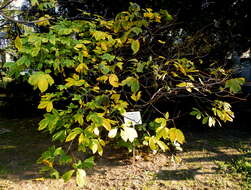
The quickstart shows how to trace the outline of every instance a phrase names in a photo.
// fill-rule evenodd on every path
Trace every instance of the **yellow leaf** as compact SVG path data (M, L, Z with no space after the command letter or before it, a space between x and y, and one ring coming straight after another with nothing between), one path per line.
M106 75L104 75L99 77L95 80L101 81L105 81L104 82L108 80L109 77Z
M89 54L87 50L83 50L82 53L84 57L89 57Z
M39 88L41 92L45 92L48 88L48 81L44 78L40 78L38 82L38 88Z
M40 22L35 23L39 26L45 26L50 25L49 19L52 18L48 15L46 15L44 16L39 18Z
M17 36L14 43L15 43L15 47L20 51L22 48L22 44L21 40L19 36Z
M53 108L53 106L52 101L49 101L46 107L46 111L49 112L51 112Z
M111 99L114 100L115 103L118 103L120 99L120 94L112 94Z
M40 178L36 178L32 180L36 181L44 181L46 179L42 177Z
M110 74L109 77L109 83L114 87L118 87L119 85L118 79L119 80L116 74Z
M82 44L78 44L73 48L78 49L83 48L85 46Z
M156 17L155 15L155 21L160 23L161 21L161 17L157 15Z
M158 41L159 43L163 44L167 43L165 41L159 40Z
M140 99L141 95L141 91L137 92L139 93L133 93L131 97L133 101L134 100L136 102Z
M168 133L169 133L169 137L172 142L175 142L176 141L180 143L181 144L183 144L185 142L185 138L181 130L175 128L171 128Z
M110 131L111 129L111 124L109 119L104 119L103 121L103 125L106 129L106 130Z
M101 42L100 45L103 50L106 51L108 50L107 43L103 42Z
M107 79L108 81L108 76L106 75L104 75L99 77L95 80L100 81L104 81L104 83Z
M42 163L46 165L51 168L53 167L53 163L47 160L42 160Z
M154 14L151 12L146 12L148 13L144 13L144 17L152 19L154 18Z
M79 64L75 70L77 70L75 71L79 73L84 71L87 70L88 70L88 68L86 64L84 63L80 63L82 64Z
M35 72L35 73L31 75L28 81L28 82L36 88L38 87L39 88L41 92L45 92L48 88L48 85L52 85L54 82L53 78L48 74L46 74L42 72Z

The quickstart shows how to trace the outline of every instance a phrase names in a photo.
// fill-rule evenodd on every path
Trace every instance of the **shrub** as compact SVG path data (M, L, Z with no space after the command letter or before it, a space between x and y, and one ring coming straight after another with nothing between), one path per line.
M60 177L58 166L63 165L69 165L74 168L61 175L67 181L75 172L78 185L82 186L85 182L83 178L86 174L84 169L92 166L94 157L83 159L76 151L82 152L88 155L97 153L102 156L105 145L110 144L128 147L130 152L135 147L149 146L152 151L168 151L170 146L178 146L186 141L183 134L175 125L175 114L170 112L168 107L163 106L167 103L182 97L192 97L197 106L193 108L191 114L202 120L203 124L213 126L217 123L232 121L234 116L230 104L222 100L222 96L239 92L243 79L230 79L230 73L217 63L204 63L201 59L191 60L180 52L179 40L184 40L172 31L170 27L174 21L171 15L165 9L155 13L152 9L142 9L136 4L131 3L128 11L121 12L112 20L107 20L97 15L93 16L83 12L87 20L72 20L60 19L50 26L48 20L39 24L48 27L48 32L41 33L28 32L14 40L20 57L15 63L6 64L13 76L18 77L20 72L25 69L34 70L26 80L40 93L41 99L37 109L43 109L47 112L39 124L39 130L48 131L52 136L52 140L61 142L61 146L49 148L39 159L39 163L46 164L41 171L50 172L51 176ZM123 123L123 115L129 111L141 111L143 118L143 124L132 126ZM190 43L191 37L186 36L184 43Z

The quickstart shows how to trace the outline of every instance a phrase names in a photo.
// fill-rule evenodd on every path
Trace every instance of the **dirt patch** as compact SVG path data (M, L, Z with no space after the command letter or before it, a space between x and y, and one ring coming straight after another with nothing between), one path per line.
M88 175L88 185L82 189L96 190L101 189L111 190L124 189L132 189L155 190L159 189L176 190L189 190L234 189L238 190L243 188L241 180L241 175L232 175L220 172L218 162L224 162L242 156L249 156L244 152L239 150L243 147L251 149L251 136L250 132L233 129L212 129L190 133L185 131L187 142L184 146L184 151L173 155L163 153L155 155L151 154L137 153L136 160L134 166L131 157L126 156L118 150L110 151L104 155L104 157L98 159L94 168L87 171ZM8 128L11 132L0 135L0 190L4 189L23 190L47 190L69 190L67 189L77 190L82 188L77 187L73 179L66 183L61 180L45 179L38 173L39 166L35 164L36 160L49 144L49 137L36 131L36 123L32 120L6 120L0 122L0 128Z

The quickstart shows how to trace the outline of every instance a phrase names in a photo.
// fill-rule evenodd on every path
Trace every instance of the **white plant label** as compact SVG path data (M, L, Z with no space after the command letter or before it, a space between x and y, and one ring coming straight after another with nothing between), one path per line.
M131 125L133 126L142 124L142 122L141 115L139 111L134 111L136 112L127 112L123 114L124 118L124 122L126 125L131 126Z

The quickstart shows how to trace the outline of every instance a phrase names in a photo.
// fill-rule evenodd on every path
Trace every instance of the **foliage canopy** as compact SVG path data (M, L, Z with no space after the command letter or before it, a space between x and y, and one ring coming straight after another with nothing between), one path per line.
M43 109L47 112L39 124L39 130L48 131L52 136L52 140L62 143L57 147L53 146L40 157L39 162L45 165L42 170L57 178L61 177L67 181L75 172L77 183L82 187L85 183L84 178L86 174L84 169L93 166L94 157L87 158L86 155L95 154L102 156L105 146L109 144L127 148L130 152L135 147L148 147L154 151L167 151L173 146L180 150L179 145L185 143L185 138L182 132L176 128L175 119L181 115L169 106L172 102L185 97L191 97L193 106L189 107L191 114L208 126L212 127L223 122L232 121L234 117L230 104L224 100L224 96L233 95L241 90L240 86L245 80L241 78L231 78L231 71L225 69L223 65L214 60L203 60L202 55L210 51L214 46L206 41L197 37L186 35L182 36L177 30L173 30L174 20L167 10L154 11L150 8L143 9L135 3L131 3L128 11L119 12L113 19L106 19L98 15L92 15L86 12L81 13L88 19L76 20L61 18L50 23L48 18L36 24L44 28L43 32L27 32L15 38L14 43L18 52L17 61L5 64L12 76L19 79L21 71L28 69L32 72L24 77L40 94L41 99L37 109ZM123 124L123 114L129 111L141 111L143 119L143 125L132 126ZM58 171L59 166L69 165L73 168L63 174ZM84 153L85 159L75 151ZM38 5L38 1L33 0L31 4ZM188 110L183 106L182 110L185 114Z

